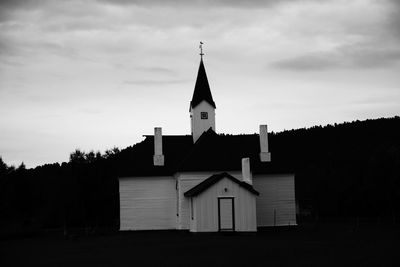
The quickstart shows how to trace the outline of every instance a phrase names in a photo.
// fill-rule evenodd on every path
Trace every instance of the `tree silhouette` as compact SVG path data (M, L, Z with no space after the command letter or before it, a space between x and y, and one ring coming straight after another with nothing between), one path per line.
M120 152L119 148L115 147L114 148L106 150L104 156L104 158L111 158L116 155Z
M16 170L17 171L22 171L26 170L26 166L23 161L22 163L21 161L21 163Z
M7 165L3 160L1 156L0 157L0 177L1 177L7 174L8 170L8 166Z
M72 163L76 163L81 164L86 162L86 157L85 153L78 149L75 150L75 151L70 154L69 162Z

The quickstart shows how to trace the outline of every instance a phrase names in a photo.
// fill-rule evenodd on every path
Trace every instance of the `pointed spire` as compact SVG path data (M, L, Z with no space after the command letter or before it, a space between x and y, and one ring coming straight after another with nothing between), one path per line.
M202 54L203 54L201 51L201 58L197 78L193 95L191 102L191 108L194 108L204 100L205 101L215 108L216 108L215 102L213 100L206 73L205 68L203 63Z

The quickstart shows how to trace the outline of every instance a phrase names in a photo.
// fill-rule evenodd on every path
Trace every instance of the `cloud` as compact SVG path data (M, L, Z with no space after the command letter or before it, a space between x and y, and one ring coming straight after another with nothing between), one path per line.
M70 58L77 58L78 54L77 50L73 47L60 43L55 42L48 39L40 40L40 38L24 35L26 36L9 36L0 34L0 57L0 61L6 57L8 58L13 57L24 57L28 55L35 54L36 56L43 55L50 55L52 54Z
M331 51L310 53L297 56L276 61L269 65L275 68L296 71L324 71L332 69L344 68L359 69L364 69L383 68L395 65L400 62L400 48L388 48L363 44L355 44L351 45L347 45L341 46Z
M356 47L351 47L350 49L343 52L344 56L348 56L351 61L349 62L351 66L363 68L378 68L387 67L391 66L400 62L400 48L361 48L357 49Z
M107 11L108 7L115 8L120 8L133 7L145 9L152 8L168 8L176 11L176 8L195 9L199 10L221 8L233 8L237 9L250 8L267 8L278 5L282 3L305 2L318 2L318 0L237 0L67 0L63 1L41 0L0 0L0 22L12 19L14 15L20 11L29 12L27 11L43 12L50 16L62 16L66 15L78 17L79 16L92 16L100 11ZM336 1L334 0L325 0L328 1Z
M219 7L242 8L252 8L267 7L279 4L279 3L305 1L306 0L246 0L248 1L237 0L88 0L69 0L63 1L41 0L0 0L0 21L7 20L13 12L20 10L44 10L50 7L58 11L57 14L69 13L72 9L75 12L88 12L83 9L75 9L74 7L89 5L94 6L105 5L117 7L118 6L124 7L128 6L145 7L164 7L174 8L178 7L182 8L212 8ZM63 10L56 8L63 5ZM306 1L319 1L317 0L307 0Z
M263 7L277 4L281 2L295 2L301 0L245 0L247 1L239 0L98 0L99 2L106 3L114 5L127 5L150 6L173 6L208 7L223 6L244 8L249 7ZM316 0L307 0L310 1L318 1Z
M161 67L156 67L152 66L154 67L136 67L135 69L139 71L147 72L151 73L155 73L169 75L175 75L176 73L177 72L169 68Z
M8 41L3 38L0 38L0 55L6 55L11 54L16 52L16 50L14 46Z
M390 0L382 0L378 1L350 1L338 2L334 5L316 5L300 7L290 16L289 28L284 28L285 37L294 44L287 45L287 54L282 53L270 63L269 67L286 70L303 71L325 71L333 69L372 69L387 68L394 66L400 62L400 1ZM360 12L364 16L359 16Z
M193 82L193 81L188 79L172 80L161 80L147 79L144 79L140 80L127 80L123 82L124 84L133 85L162 85L175 84L179 84Z
M275 68L299 71L321 71L334 68L336 68L341 65L337 60L332 54L322 53L319 54L315 53L313 54L303 55L291 58L279 60L272 63L271 66Z
M350 98L344 88L335 85L336 80L327 84L321 78L317 91L308 81L303 84L283 78L285 71L310 71L317 79L333 74L316 71L345 70L340 81L362 89L378 87L378 94L386 94L387 88L398 88L397 67L399 60L400 38L400 0L231 0L67 0L63 1L45 0L0 0L0 108L13 121L21 122L19 132L29 132L34 128L49 127L64 134L71 128L63 125L55 127L46 114L59 114L70 120L72 125L81 118L102 120L110 112L97 113L104 109L117 110L113 117L123 121L123 114L138 114L147 109L146 103L155 103L161 106L166 97L171 97L171 111L191 97L198 61L198 41L205 40L206 68L214 86L213 92L222 99L225 93L249 104L248 115L254 119L252 114L270 114L261 110L255 110L253 106L256 101L255 92L272 94L273 90L264 90L269 85L286 94L275 99L288 99L296 104L291 105L299 109L312 105L311 100L329 98L321 94L334 87L335 95L343 94ZM277 74L267 79L264 71L265 57L270 60ZM309 98L301 102L304 90L298 95L290 89L300 87L310 90ZM55 151L44 146L45 150L34 151L37 156ZM7 127L4 118L0 116L0 133ZM281 105L273 106L285 118L285 112ZM351 69L360 69L358 81ZM372 68L384 68L386 71L368 71ZM162 96L154 100L154 91ZM33 115L32 120L25 117L28 113ZM305 117L314 116L315 109ZM241 114L235 119L246 120ZM76 117L70 113L78 109ZM82 129L90 126L82 122ZM327 115L323 108L319 114ZM143 134L138 130L130 134ZM37 126L38 118L44 121ZM139 129L143 126L138 118Z
M37 9L49 1L33 0L1 0L0 3L0 22L7 21L13 18L14 17L14 13L18 11L19 10L30 10L32 11Z
M97 108L80 108L79 107L78 112L85 114L92 115L96 115L103 114L104 112L104 110Z
M392 32L397 38L400 38L400 1L396 0L390 0L389 3L389 12L387 20L388 30Z
M0 3L0 10L5 10L10 11L20 9L25 9L38 7L43 4L44 4L49 1L39 0L1 0Z

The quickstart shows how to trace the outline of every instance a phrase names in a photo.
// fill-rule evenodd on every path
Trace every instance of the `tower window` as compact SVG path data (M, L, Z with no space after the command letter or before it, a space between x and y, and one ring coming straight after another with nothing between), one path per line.
M208 119L208 113L206 112L201 112L201 119Z

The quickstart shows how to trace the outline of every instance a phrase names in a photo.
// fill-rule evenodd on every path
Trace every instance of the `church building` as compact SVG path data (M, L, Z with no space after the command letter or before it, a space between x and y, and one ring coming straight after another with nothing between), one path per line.
M145 140L133 147L135 153L129 157L132 163L119 179L120 211L120 230L140 230L173 229L188 230L192 232L209 232L220 231L255 232L258 227L296 225L295 192L294 173L285 167L284 159L278 158L274 165L274 155L269 150L267 125L259 125L259 134L238 135L218 134L216 127L216 104L212 96L201 52L201 58L192 99L190 103L191 135L162 135L162 128L156 127L153 135L145 136Z

